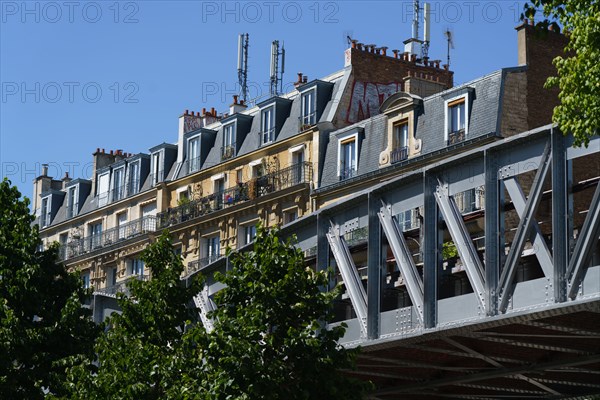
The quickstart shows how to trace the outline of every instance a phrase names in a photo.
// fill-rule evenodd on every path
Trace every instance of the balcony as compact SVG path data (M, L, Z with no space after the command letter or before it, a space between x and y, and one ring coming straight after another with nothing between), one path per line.
M290 166L270 174L255 178L245 183L238 183L235 187L224 190L167 210L157 215L157 221L158 229L163 229L189 220L207 215L226 208L252 200L265 195L289 188L296 185L309 183L312 178L312 164L305 162Z
M266 145L274 141L275 137L275 128L270 128L272 129L265 130L261 132L259 132L261 146Z
M94 291L94 295L102 295L110 297L116 297L118 293L124 293L125 295L129 295L129 291L127 287L128 282L135 279L143 281L149 280L149 275L134 275L113 285L108 286L103 288L95 289Z
M355 166L349 167L345 167L343 163L340 166L340 173L339 178L340 176L340 181L346 180L354 177L358 175L357 170Z
M395 149L391 152L391 164L393 164L406 160L408 157L408 148L409 147L405 146L404 147L400 147Z
M126 223L114 228L109 229L97 235L92 235L82 238L76 238L61 246L59 253L62 260L65 260L96 251L105 247L110 246L121 241L133 238L156 230L156 217L152 216L148 216Z
M316 124L316 111L314 111L310 113L299 117L299 132L302 132L311 128Z
M132 180L126 184L116 187L106 192L100 193L96 196L97 203L100 207L105 205L111 203L121 200L125 198L139 193L140 184L140 180Z
M232 144L221 147L221 161L227 160L232 158L235 157L235 153L236 145L237 144L233 143Z
M462 129L457 131L449 133L448 136L448 145L451 145L456 144L465 140L465 131L466 130Z
M189 262L187 267L185 271L184 279L188 277L212 263L223 257L223 255L219 254L215 254L213 255Z

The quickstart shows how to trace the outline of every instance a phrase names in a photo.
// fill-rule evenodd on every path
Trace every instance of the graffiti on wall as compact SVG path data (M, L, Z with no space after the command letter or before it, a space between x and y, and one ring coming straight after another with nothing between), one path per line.
M345 112L344 120L349 123L354 123L378 114L381 105L388 97L402 89L402 82L379 83L354 81L348 108Z
M184 133L190 132L200 128L203 127L203 122L202 118L188 115L184 115Z

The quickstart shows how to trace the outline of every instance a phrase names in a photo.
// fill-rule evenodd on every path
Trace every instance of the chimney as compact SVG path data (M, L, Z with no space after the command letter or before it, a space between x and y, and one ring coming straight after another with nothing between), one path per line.
M178 141L178 145L177 162L183 162L184 153L183 149L184 143L184 137L185 133L201 128L203 125L203 118L199 115L195 115L194 111L185 110L185 111L179 118Z
M298 87L303 84L303 74L302 72L298 72L297 77L298 75L298 78L296 82L294 84L295 87Z
M409 93L419 96L423 98L443 91L449 88L433 76L429 79L425 79L421 77L417 77L416 73L413 74L410 74L404 78L404 87L403 91Z
M71 181L72 181L72 178L69 177L69 174L67 170L65 173L65 175L62 179L62 187L63 191L65 189L67 184Z
M111 164L115 162L115 158L112 149L108 155L104 149L97 148L96 152L93 155L93 161L94 167L93 165L92 180L92 194L96 196L96 171Z
M230 115L232 115L241 112L247 108L247 106L238 101L238 95L234 95L233 98L233 102L230 106Z
M45 176L44 177L48 176L48 164L44 163L43 165L42 163L42 171L41 176Z

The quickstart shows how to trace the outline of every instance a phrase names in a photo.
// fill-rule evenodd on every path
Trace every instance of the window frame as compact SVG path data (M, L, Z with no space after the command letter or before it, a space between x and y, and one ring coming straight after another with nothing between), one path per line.
M342 151L344 146L353 141L355 145L354 152L354 158L355 174L352 175L355 176L358 171L359 157L360 152L359 143L359 131L354 131L350 133L339 137L338 138L338 144L337 175L340 180L346 180L352 177L346 177L342 175L342 163L343 161L345 166L345 159L342 159L343 155ZM347 169L346 167L343 169Z
M316 104L317 94L316 87L301 92L301 126L310 125L315 125L317 121L316 122L316 117L317 109ZM308 113L306 109L305 98L310 98L311 100L309 105L310 109Z
M186 152L188 164L188 173L194 173L200 170L200 144L201 146L200 139L200 134L187 138ZM195 154L192 154L192 144L195 144Z
M151 154L151 165L152 183L152 187L164 180L164 168L160 168L164 166L164 151L161 149Z
M275 116L276 108L274 104L268 106L261 109L261 145L266 145L274 142L275 138L276 123ZM270 112L270 116L268 120L270 122L269 129L266 129L266 125L265 114Z
M451 115L451 108L461 104L465 105L464 106L464 131L465 141L468 136L469 128L470 104L470 93L466 92L456 96L449 98L444 101L444 114L445 118L444 125L444 139L447 144L448 142L450 134L455 132L450 132L451 124L452 126Z
M78 199L77 201L78 193L78 189L77 185L72 185L67 188L67 218L73 218L77 216L78 210Z
M126 173L125 169L125 165L114 168L111 175L111 183L109 191L112 192L111 202L119 201L125 198L125 177ZM119 181L117 181L117 173L119 176Z
M40 212L41 228L44 228L50 225L51 205L51 197L49 194L48 196L42 197L41 202L40 208Z
M127 196L132 195L139 193L140 187L141 162L141 161L142 160L136 160L127 164L127 175L126 179L127 183Z

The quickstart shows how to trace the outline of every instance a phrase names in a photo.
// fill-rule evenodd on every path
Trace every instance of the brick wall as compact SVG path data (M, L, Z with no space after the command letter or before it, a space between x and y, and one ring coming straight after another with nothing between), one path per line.
M420 63L401 54L397 57L386 55L381 51L364 50L357 48L351 48L346 51L346 64L352 66L352 74L340 101L340 106L333 122L340 128L378 114L380 106L387 97L396 92L404 89L404 78L410 76L429 81L435 82L440 91L453 86L453 72L441 67L439 61Z

